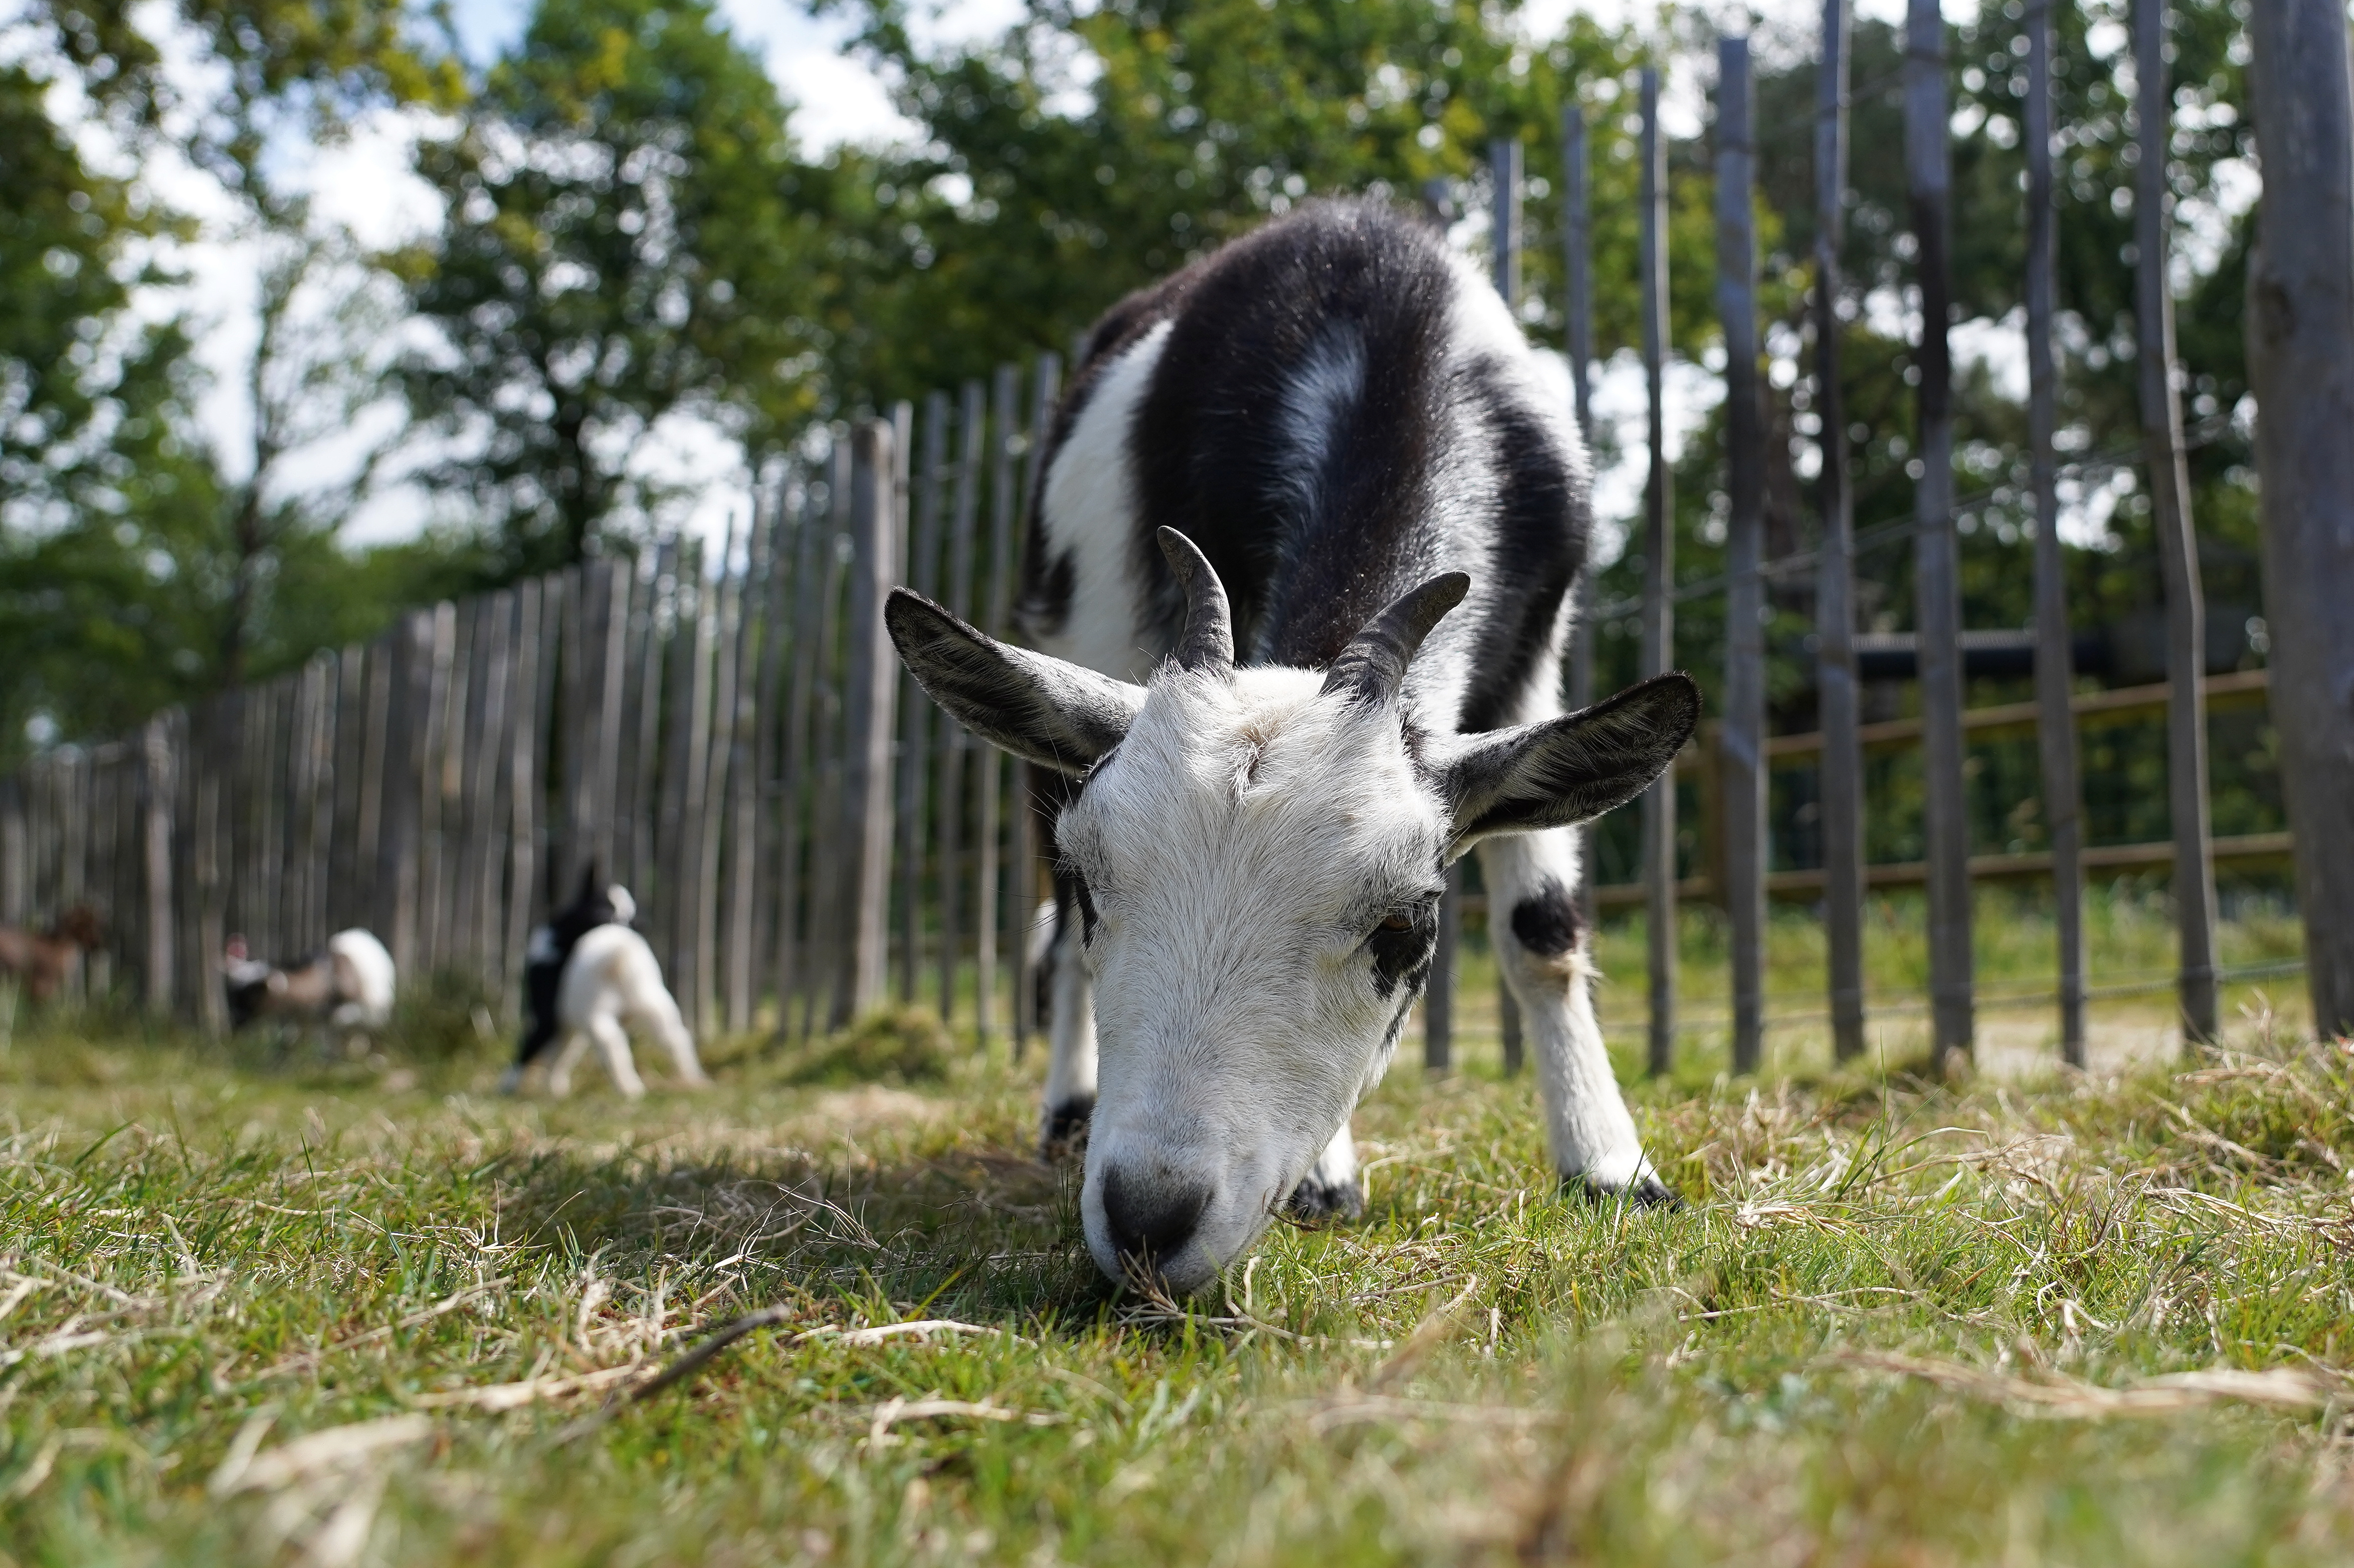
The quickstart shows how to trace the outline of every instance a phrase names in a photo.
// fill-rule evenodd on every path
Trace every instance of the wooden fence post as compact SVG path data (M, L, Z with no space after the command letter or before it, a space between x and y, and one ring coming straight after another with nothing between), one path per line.
M708 1037L723 1027L720 925L722 853L725 831L730 817L727 794L737 741L738 666L743 609L743 576L734 569L737 533L732 518L722 538L715 606L703 800L699 836L693 849L697 857L695 921L697 964L695 978L703 1033Z
M1928 925L1934 1064L1943 1069L1949 1053L1970 1054L1974 1035L1968 832L1966 788L1957 546L1953 511L1949 254L1950 164L1946 92L1944 22L1937 0L1909 0L1905 91L1906 163L1922 309L1922 342L1917 356L1921 476L1916 485L1915 577L1918 671L1924 722Z
M1522 148L1517 138L1490 141L1492 281L1500 296L1517 320L1521 302ZM1496 964L1496 987L1502 1071L1509 1076L1521 1070L1523 1046L1521 1015L1500 961ZM1456 883L1451 883L1447 897L1459 901L1461 895ZM1488 926L1491 953L1495 951L1492 917ZM1455 974L1451 965L1443 975L1450 986Z
M2082 927L2082 820L2075 720L2071 705L2073 673L2064 564L2058 529L2054 439L2058 387L2052 341L2056 299L2056 204L2053 185L2051 58L2052 0L2030 0L2026 16L2029 85L2024 111L2028 222L2026 293L2031 482L2035 503L2035 678L2043 814L2052 847L2062 1060L2073 1068L2085 1066L2085 964Z
M1013 769L1017 789L1011 815L1013 852L1010 936L1013 942L1016 984L1017 1055L1023 1035L1040 1027L1036 1009L1036 970L1030 935L1040 900L1037 884L1041 847L1028 762ZM1046 440L1059 393L1060 360L1055 354L1041 354L1034 366L1030 428L1024 443L1023 498L1016 526L1024 525L1035 510L1042 483Z
M1007 830L1002 791L1010 760L991 746L977 745L981 787L976 819L975 927L977 951L977 1034L985 1050L996 1023L996 990L1004 902L1000 896L1001 860ZM982 629L993 637L1004 638L1011 611L1016 526L1013 444L1018 418L1019 370L1013 364L997 366L992 388L991 450L991 535L988 618ZM1028 1033L1018 1005L1013 1022L1014 1057L1019 1061Z
M143 849L145 925L144 1004L152 1014L167 1017L173 1009L175 962L174 804L177 788L174 749L174 715L166 712L149 720L143 736L145 773Z
M2212 864L2205 714L2205 609L2185 458L2177 370L2174 306L2169 280L2172 192L2168 175L2172 120L2171 76L2165 58L2166 0L2133 0L2139 150L2136 207L2138 391L2156 543L2167 601L2168 660L2171 690L2168 710L2168 804L2176 851L2172 880L2179 943L2179 1000L2187 1049L2217 1041L2219 1026L2214 927L2219 917Z
M446 828L455 785L450 775L451 760L462 752L462 738L453 719L453 697L461 705L464 675L460 663L454 604L443 600L431 610L431 650L420 780L420 815L417 905L419 975L439 969L448 959L445 925L447 885L454 857L447 853Z
M900 746L897 797L899 948L898 996L904 1005L915 1003L922 965L923 894L927 841L927 792L931 783L929 747L935 715L933 705L894 657L895 678L900 683ZM949 405L946 393L933 392L924 404L920 457L914 481L914 524L908 556L898 576L912 589L937 601L942 503Z
M508 868L501 987L504 995L518 1000L538 881L539 804L544 795L541 736L546 726L543 579L527 579L515 588L512 651L511 719L508 730Z
M705 830L709 808L713 692L720 594L702 550L687 551L680 577L693 579L694 609L691 625L683 619L677 635L691 650L673 690L681 701L671 720L678 736L679 812L675 855L670 863L673 889L670 906L675 942L672 985L689 1028L699 1038L706 1036L710 1012L703 913L706 892L703 879Z
M1850 69L1848 0L1824 0L1815 130L1816 235L1815 238L1816 412L1819 424L1821 535L1817 579L1818 724L1824 741L1818 772L1829 995L1835 1059L1851 1060L1866 1047L1861 932L1864 904L1864 798L1855 649L1852 500L1842 384L1841 248L1845 229Z
M652 571L643 586L643 624L633 680L636 726L631 770L631 862L627 880L642 909L664 877L661 870L663 727L665 658L670 640L663 635L664 594L669 592L675 613L678 551L674 537L664 536L656 546Z
M419 972L418 845L425 732L433 662L433 611L426 609L408 612L397 626L392 645L390 701L385 753L383 823L379 839L376 885L381 905L378 933L385 938L402 983L413 983Z
M2256 105L2266 124L2282 130L2264 136L2258 243L2248 266L2247 360L2259 407L2255 439L2261 473L2265 609L2271 630L2271 708L2280 737L2283 784L2297 849L2295 864L2315 1026L2323 1038L2354 1033L2354 88L2349 88L2348 18L2339 0L2255 0L2251 28Z
M965 759L972 739L953 718L942 712L937 794L940 823L939 899L941 930L938 980L939 1012L944 1020L953 1019L959 967L963 945L962 901L964 832L966 821ZM986 435L985 388L977 378L963 384L959 412L960 457L957 464L946 602L954 613L970 622L973 615L975 529Z
M1574 94L1561 111L1564 175L1565 270L1565 343L1575 419L1590 457L1594 436L1591 409L1592 318L1591 228L1587 128L1582 102ZM1568 663L1566 705L1573 712L1591 705L1595 699L1595 650L1600 629L1595 622L1596 566L1592 558L1590 535L1587 553L1573 586L1575 604ZM1580 850L1578 898L1582 928L1590 933L1595 927L1593 833L1590 828L1576 829Z
M470 882L463 894L476 937L475 972L491 999L503 1004L505 997L504 909L500 896L507 854L502 828L508 806L501 786L512 763L516 675L514 654L515 593L504 589L487 596L476 647L484 692L479 731L470 760L468 846L463 873Z
M774 970L778 1003L776 1037L784 1039L790 1028L795 994L813 971L807 959L809 923L803 919L805 822L818 792L811 785L812 728L821 643L821 597L833 555L830 485L826 507L819 504L813 489L803 495L794 544L794 604L791 625L792 661L776 810L778 837Z
M738 595L737 623L732 657L735 677L727 804L724 969L726 1028L736 1034L751 1029L758 1000L756 885L765 864L758 800L765 775L770 723L763 705L773 701L774 670L765 652L776 637L776 628L768 619L778 521L776 504L762 505L763 487L755 480L745 577Z
M1642 671L1649 677L1672 669L1674 651L1672 474L1664 448L1664 367L1669 338L1667 259L1668 188L1665 143L1659 127L1659 70L1646 66L1640 76L1641 152L1640 242L1642 344L1649 394ZM1672 763L1643 798L1643 847L1649 989L1648 1068L1655 1075L1666 1074L1673 1063L1678 952L1676 777Z
M895 578L894 431L884 420L864 420L854 429L851 520L854 548L845 666L847 744L840 831L848 859L841 916L845 938L839 949L830 1020L833 1028L844 1027L882 1001L886 981L891 852L891 751L898 671L882 617L883 605Z
M1765 434L1758 377L1753 195L1755 160L1748 38L1721 38L1716 135L1717 296L1725 344L1729 514L1723 716L1719 731L1719 793L1724 871L1723 892L1729 916L1733 1012L1732 1064L1734 1074L1756 1073L1763 1056L1767 780L1764 747L1766 721L1764 543Z
M1451 1071L1455 989L1453 983L1459 945L1462 864L1459 860L1446 870L1446 888L1438 908L1437 938L1430 974L1423 1002L1425 1030L1424 1064L1426 1073L1439 1075Z

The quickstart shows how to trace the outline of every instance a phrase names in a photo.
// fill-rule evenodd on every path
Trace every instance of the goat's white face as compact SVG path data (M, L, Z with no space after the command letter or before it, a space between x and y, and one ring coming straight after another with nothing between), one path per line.
M1066 867L1080 882L1084 954L1094 979L1098 1067L1082 1205L1090 1252L1115 1280L1141 1265L1174 1291L1198 1289L1256 1239L1382 1073L1430 967L1444 865L1480 836L1581 822L1634 796L1661 772L1697 719L1698 690L1683 676L1661 677L1569 718L1470 736L1411 733L1399 693L1405 665L1432 624L1464 594L1459 574L1427 582L1376 620L1326 672L1235 667L1223 590L1191 543L1164 529L1161 542L1191 602L1179 652L1144 688L991 641L922 599L895 591L885 618L905 661L929 694L974 731L1032 762L1085 779L1055 833Z
M1384 1069L1430 963L1447 836L1444 809L1408 754L1397 712L1320 693L1320 674L1278 668L1203 675L1172 668L1153 683L1124 740L1093 769L1056 828L1064 866L1080 883L1083 949L1094 980L1098 1073L1082 1203L1090 1251L1116 1278L1125 1247L1140 1244L1172 1287L1198 1286L1254 1241Z

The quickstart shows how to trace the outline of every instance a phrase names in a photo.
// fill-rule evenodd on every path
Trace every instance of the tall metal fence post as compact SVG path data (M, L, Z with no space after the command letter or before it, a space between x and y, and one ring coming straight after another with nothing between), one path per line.
M2138 395L2152 505L2151 516L2166 598L2168 679L2168 801L2175 851L2172 886L2179 944L2179 996L2187 1048L2218 1040L2219 1022L2214 928L2219 916L2212 864L2205 710L2205 608L2189 485L2179 391L2174 308L2170 281L2172 189L2168 178L2173 98L2166 49L2166 0L2134 0L2133 16L2138 124L2136 215Z
M1656 67L1645 67L1640 76L1641 191L1639 209L1642 347L1648 387L1649 474L1645 496L1642 670L1648 677L1672 668L1674 645L1672 472L1665 451L1664 372L1669 338L1667 258L1668 187L1665 143L1659 123L1659 75ZM1643 854L1649 981L1648 1069L1654 1076L1667 1073L1673 1064L1678 959L1676 769L1672 763L1643 797Z
M2027 164L2027 347L2030 380L2031 470L2036 513L2034 549L2035 673L2042 813L2052 848L2062 1061L2074 1068L2085 1066L2085 959L2083 938L2081 792L2077 738L2072 705L2073 657L2064 566L2058 529L2055 448L2058 378L2052 345L2056 300L2057 217L2052 167L2052 0L2029 0L2026 16L2029 86L2024 112L2024 149Z
M1923 714L1929 956L1933 1028L1932 1062L1942 1069L1950 1053L1970 1054L1974 1038L1971 924L1960 633L1961 609L1956 535L1953 510L1949 245L1950 165L1945 69L1945 25L1937 0L1909 0L1905 84L1905 142L1911 214L1922 306L1922 342L1917 355L1920 475L1915 487L1916 648Z
M1725 346L1729 515L1723 715L1719 731L1720 803L1733 993L1732 1065L1735 1074L1756 1073L1763 1056L1767 782L1764 746L1766 717L1763 553L1766 442L1757 366L1754 193L1755 152L1747 37L1721 38L1716 132L1717 295Z
M2257 248L2249 260L2247 355L2257 402L2256 447L2263 481L2264 587L2272 635L2270 705L2280 738L2284 789L2297 848L2295 863L2314 1024L2323 1038L2354 1033L2354 717L2348 702L2354 684L2354 444L2347 437L2354 428L2354 82L2349 82L2348 16L2339 0L2256 0L2250 29L2258 112L2296 131L2264 143Z
M1842 380L1841 248L1845 229L1850 66L1848 0L1823 0L1814 151L1816 208L1814 317L1817 336L1814 399L1819 427L1821 535L1817 580L1818 723L1822 742L1818 778L1829 995L1835 1060L1851 1060L1866 1047L1861 918L1864 904L1864 800L1855 633L1852 501Z

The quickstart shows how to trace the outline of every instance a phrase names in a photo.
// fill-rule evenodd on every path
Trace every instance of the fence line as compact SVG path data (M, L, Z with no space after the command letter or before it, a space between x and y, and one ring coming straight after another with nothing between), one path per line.
M1054 355L830 431L767 463L715 553L670 538L632 557L603 556L470 599L412 609L374 642L319 653L292 673L160 715L124 739L57 749L0 784L0 920L47 919L80 902L103 910L110 932L85 980L216 1030L225 1023L217 966L232 935L264 956L298 957L345 925L377 930L407 977L452 974L512 1009L529 929L590 865L630 885L689 1022L700 1033L841 1025L891 994L970 1019L984 1038L1010 1026L1017 1053L1038 1024L1028 928L1039 885L1026 773L934 710L899 670L880 625L883 594L905 580L1002 637L1016 603L1016 534L1034 503L1062 361ZM1764 898L1822 892L1829 937L1829 1012L1840 1055L1861 1048L1864 1018L1859 917L1867 887L1928 882L1937 1045L1965 1051L1970 1041L1969 881L2051 872L2062 882L2062 1049L2082 1054L2083 950L2073 893L2084 867L2179 864L2190 878L2179 980L2191 1035L2212 1031L2212 860L2286 853L2285 833L2211 841L2203 752L2205 702L2264 691L2264 673L2203 679L2195 554L2179 477L2187 436L2165 370L2174 350L2164 288L2143 287L2145 458L2159 473L2173 684L2070 697L2056 534L2052 425L2049 5L2029 13L2029 243L2038 637L2037 702L1964 712L1955 520L1982 498L1953 494L1945 269L1947 154L1937 7L1913 0L1904 97L1925 334L1918 349L1924 473L1914 516L1855 531L1839 394L1849 25L1846 0L1824 0L1814 154L1818 175L1816 406L1826 425L1819 548L1763 560L1749 188L1760 142L1749 119L1745 40L1723 42L1717 132L1721 300L1730 347L1732 558L1723 577L1677 583L1663 417L1668 199L1655 69L1641 82L1643 351L1650 393L1643 595L1585 615L1570 660L1572 697L1591 698L1596 628L1639 613L1643 673L1671 666L1676 605L1726 593L1730 758L1691 757L1719 853L1704 878L1677 877L1674 773L1645 795L1641 883L1585 891L1590 905L1642 901L1648 913L1651 1067L1670 1065L1675 1037L1677 897L1734 897L1735 1065L1760 1060ZM2169 708L2174 842L2082 849L2073 737L2081 719L2164 705ZM1858 714L1854 563L1860 548L1914 546L1924 717L1865 726ZM1969 857L1959 778L1968 733L2036 726L2057 836L2052 853ZM1760 614L1769 581L1816 572L1820 735L1764 735ZM1863 864L1865 750L1913 743L1927 754L1929 853L1923 864ZM1585 420L1592 307L1586 119L1575 102L1561 119L1572 387ZM1811 752L1821 756L1824 868L1769 873L1762 810L1774 761ZM1496 287L1517 304L1522 146L1491 147ZM2163 101L2144 103L2143 273L2162 279L2168 240L2162 207ZM1450 1064L1459 916L1479 907L1457 891L1426 1014L1426 1063ZM2157 48L2160 0L2137 0L2137 49Z

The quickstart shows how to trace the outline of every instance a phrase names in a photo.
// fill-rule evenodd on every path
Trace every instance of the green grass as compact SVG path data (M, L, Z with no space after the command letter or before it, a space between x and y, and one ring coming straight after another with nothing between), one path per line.
M1636 1095L1646 1139L1693 1206L1668 1215L1559 1202L1549 1189L1530 1086L1473 1069L1436 1084L1402 1067L1359 1116L1372 1202L1362 1224L1274 1233L1219 1297L1180 1317L1106 1292L1076 1238L1074 1176L1030 1159L1037 1065L907 1046L890 1083L845 1084L838 1053L715 1050L716 1090L622 1104L596 1075L566 1105L496 1098L496 1054L419 1008L387 1062L349 1065L155 1035L94 1017L27 1022L0 1063L0 1560L28 1563L2342 1563L2354 1544L2346 1440L2354 1361L2354 1054L2243 1022L2224 1054L2075 1079L1716 1081L1707 1065ZM778 1319L643 1404L607 1402L721 1324L766 1306ZM947 1318L979 1330L864 1343L845 1330ZM2243 1384L2150 1383L2219 1367L2268 1374Z

